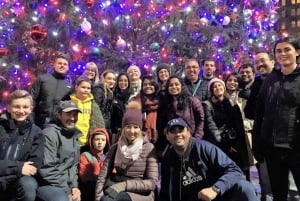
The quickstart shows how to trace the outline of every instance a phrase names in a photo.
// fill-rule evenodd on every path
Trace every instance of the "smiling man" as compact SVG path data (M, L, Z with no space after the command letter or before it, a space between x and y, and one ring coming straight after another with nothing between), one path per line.
M249 182L244 180L242 171L239 168L227 155L214 145L202 140L191 137L191 134L186 122L181 118L177 118L169 121L167 125L167 132L166 137L172 146L168 149L162 162L162 174L160 197L160 201L182 201L186 200L193 201L201 200L205 201L209 201L213 200L218 201L233 200L254 201L258 200L256 196L254 186Z
M38 76L33 84L30 92L33 98L33 102L35 109L34 108L35 119L35 123L43 129L44 124L49 122L52 117L57 106L59 101L69 93L72 89L72 85L65 80L65 78L69 70L69 62L67 56L62 54L58 54L55 59L53 66L53 74L45 74Z
M274 59L271 55L266 52L260 52L256 54L254 58L254 65L255 69L260 75L263 80L267 75L271 73L274 67Z
M44 156L44 164L41 169L40 172L42 179L40 183L41 186L38 190L38 197L45 201L55 201L59 200L62 201L75 200L80 201L80 191L78 188L78 169L80 150L78 138L81 134L79 130L75 127L78 117L78 113L81 112L75 103L68 101L60 101L58 105L54 120L45 126L43 133L45 137Z
M209 96L209 93L207 89L208 82L213 78L215 77L215 73L216 69L215 62L212 58L205 58L203 62L203 75L201 78L200 73L200 69L201 71L198 61L195 59L189 59L185 62L184 71L185 76L186 76L184 80L185 84L192 95L198 98L202 101L207 100Z
M35 201L36 191L38 187L35 177L39 168L42 166L43 154L43 137L41 129L31 122L29 117L33 109L32 102L32 98L28 92L23 90L17 90L12 92L8 100L7 111L0 116L0 196L1 200L9 200L13 197L17 198L17 200L28 201Z

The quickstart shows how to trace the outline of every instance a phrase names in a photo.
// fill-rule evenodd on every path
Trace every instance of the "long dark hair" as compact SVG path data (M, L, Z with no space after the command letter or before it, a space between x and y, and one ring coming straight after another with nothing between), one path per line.
M154 77L151 75L147 75L142 78L142 85L141 83L142 88L140 93L141 97L142 108L144 109L145 107L145 105L147 98L154 102L157 102L158 104L159 98L158 94L159 88L157 81L156 83L155 77ZM147 80L145 79L149 80L151 85L154 86L154 90L155 90L154 94L153 94L150 96L144 93L143 88L144 81Z
M170 81L175 78L176 79L178 79L182 86L182 89L180 93L177 98L178 104L177 103L177 108L178 110L182 110L187 106L188 98L190 95L191 97L191 93L187 90L183 81L180 77L176 75L171 75L166 84L166 92L167 104L169 109L173 108L173 97L169 92Z
M116 82L116 86L114 92L114 97L118 99L119 100L120 100L125 103L127 103L128 100L131 94L130 82L129 78L127 74L123 72L124 73L120 73L117 77ZM121 90L118 85L119 81L122 76L126 76L128 80L128 87L124 90L126 91L121 91Z

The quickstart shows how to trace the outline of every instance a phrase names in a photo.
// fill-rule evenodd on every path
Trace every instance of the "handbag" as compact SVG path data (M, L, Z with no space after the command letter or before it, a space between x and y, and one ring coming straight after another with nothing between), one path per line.
M237 139L238 137L238 135L235 129L233 128L226 128L222 131L221 135L222 139L226 139L232 141Z
M227 147L227 148L232 147L236 145L237 145L238 134L234 128L229 128L225 126L222 130L221 133L221 142L222 146Z

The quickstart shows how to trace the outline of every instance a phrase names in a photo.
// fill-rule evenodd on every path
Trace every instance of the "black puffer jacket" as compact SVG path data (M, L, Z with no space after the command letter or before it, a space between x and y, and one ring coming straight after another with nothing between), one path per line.
M43 159L43 136L40 128L30 122L30 120L26 120L23 124L17 126L11 118L9 114L5 113L0 116L0 189L5 190L6 185L15 180L21 177L22 167L25 161L32 161L37 168L41 167Z
M225 98L222 102L213 103L212 101L208 100L203 102L203 106L205 114L204 139L208 140L219 147L239 165L239 167L243 169L248 167L247 165L249 161L245 154L247 151L245 141L245 134L241 112L238 105L234 103L229 99ZM235 134L234 136L227 137L226 133ZM234 148L238 152L232 152L230 148ZM234 132L227 132L224 130L232 131Z
M35 115L35 123L42 128L45 123L46 118L52 118L56 108L60 100L68 94L69 94L72 89L71 84L66 81L64 76L60 74L54 72L53 74L44 74L38 77L33 84L30 92L33 98L35 109L34 111Z
M109 91L105 92L105 90L103 84L97 84L99 85L95 85L92 91L93 96L94 94L94 99L95 101L99 106L103 116L105 122L105 126L108 132L110 133L111 125L111 116L113 104L113 92ZM105 98L105 93L107 93L106 96Z
M261 153L267 150L268 145L271 146L289 149L296 149L300 150L300 137L299 133L300 129L300 69L296 68L290 75L283 75L280 70L275 69L270 75L268 75L264 81L258 96L257 101L256 114L254 123L253 146L254 152L259 152Z
M210 93L208 89L207 90L208 84L211 79L207 79L203 77L199 79L198 80L195 84L194 82L194 84L190 82L186 77L184 80L184 82L187 88L190 92L192 94L193 94L197 84L199 81L201 82L200 85L197 90L195 94L195 98L196 96L199 100L203 101L207 100L210 96Z

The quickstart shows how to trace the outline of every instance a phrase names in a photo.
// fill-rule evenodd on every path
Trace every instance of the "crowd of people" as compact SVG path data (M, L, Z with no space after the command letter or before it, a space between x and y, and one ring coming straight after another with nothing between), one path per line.
M65 80L69 70L69 60L63 53L56 56L53 66L53 73L44 74L37 77L30 91L18 90L11 93L7 105L7 109L0 117L0 199L6 201L20 200L25 201L179 201L187 200L192 201L202 200L207 201L257 201L287 201L289 196L289 187L292 183L300 190L300 138L298 134L300 130L300 70L297 66L300 52L300 41L293 38L282 38L275 44L273 54L266 51L257 52L252 60L239 66L239 71L228 74L224 80L215 76L216 64L213 58L204 58L200 64L197 59L186 59L184 66L184 77L172 74L171 66L165 63L158 64L154 75L142 75L138 66L132 65L126 71L118 74L111 69L100 72L95 62L88 62L83 73L74 82L74 86ZM250 167L255 165L258 171L261 189L260 196L251 181ZM278 67L274 68L276 62Z

